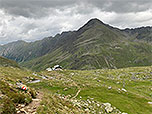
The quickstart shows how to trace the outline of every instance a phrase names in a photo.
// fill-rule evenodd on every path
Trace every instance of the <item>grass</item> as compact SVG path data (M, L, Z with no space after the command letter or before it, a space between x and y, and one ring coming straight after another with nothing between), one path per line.
M37 111L39 113L37 114L47 113L54 114L52 113L63 114L68 114L66 113L71 114L73 113L76 114L84 113L84 112L83 110L79 110L78 108L73 106L72 103L71 103L67 101L65 101L59 98L58 96L54 95L48 91L46 95L45 93L45 98L44 96L42 103L41 101L41 106L39 107Z
M152 101L152 89L151 91L152 85L152 67L129 67L131 68L115 69L88 70L86 71L74 70L54 71L50 72L44 71L39 74L47 76L51 79L36 84L32 84L29 86L40 88L41 90L45 90L50 92L53 94L70 95L71 97L75 96L75 95L81 87L81 91L77 97L77 99L79 99L81 95L83 101L88 99L88 97L92 98L96 101L101 103L108 102L110 103L117 108L122 112L126 112L130 114L151 114L152 110L152 106L147 102ZM124 88L128 91L126 92L125 92L120 89ZM111 88L113 89L108 89L109 86L113 87Z
M14 61L12 60L10 60L0 56L0 66L2 66L9 67L7 66L12 67L10 66L15 67L19 68L18 64Z
M0 67L0 97L0 114L16 114L16 105L19 104L25 104L25 105L29 104L36 95L35 90L29 87L27 88L30 89L26 92L21 90L17 88L16 83L17 82L20 80L22 80L24 84L25 83L28 81L24 78L28 76L33 77L35 76L32 76L32 72L14 67Z
M39 114L44 113L50 113L48 112L62 114L67 113L71 114L74 113L76 114L81 112L82 114L93 113L106 113L102 104L107 102L113 105L111 106L117 108L111 113L114 114L118 111L125 112L129 114L151 114L152 110L152 105L147 103L152 101L152 66L147 67L134 67L119 69L109 69L87 70L82 71L80 70L74 70L52 71L51 72L45 71L37 72L37 74L48 77L48 79L42 79L38 76L34 76L32 71L25 70L16 68L4 67L0 67L0 78L6 80L0 83L0 89L6 84L15 84L17 80L21 80L29 87L43 92L44 93L42 101L37 111ZM9 101L11 102L6 104L10 105L5 107L13 107L7 110L14 110L13 104L18 103L22 103L22 100L18 99L22 96L19 94L26 95L16 90L15 91L11 88L8 88L2 91L7 96L5 101ZM32 77L36 79L41 79L41 82L37 83L27 83L29 80L25 77ZM73 98L79 90L81 92L74 98ZM10 95L8 91L12 91L14 93ZM101 107L95 106L99 103ZM127 92L122 91L123 87ZM15 97L17 93L17 101ZM92 102L90 105L88 100ZM112 89L108 89L109 86ZM89 112L85 111L89 109ZM0 100L0 102L5 102ZM4 110L4 105L3 107Z

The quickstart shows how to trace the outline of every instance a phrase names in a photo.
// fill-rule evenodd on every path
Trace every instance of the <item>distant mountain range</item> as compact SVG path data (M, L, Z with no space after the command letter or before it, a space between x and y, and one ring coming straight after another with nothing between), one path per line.
M97 19L92 19L86 23L86 24L76 31L71 31L65 32L58 34L54 37L49 37L42 40L37 41L29 43L22 41L13 42L2 46L0 46L0 55L18 62L23 66L30 68L34 70L43 70L56 64L59 64L65 68L72 69L88 69L111 68L117 68L135 66L143 66L152 65L152 27L144 27L132 29L123 29L115 28L109 25L105 24L101 21Z

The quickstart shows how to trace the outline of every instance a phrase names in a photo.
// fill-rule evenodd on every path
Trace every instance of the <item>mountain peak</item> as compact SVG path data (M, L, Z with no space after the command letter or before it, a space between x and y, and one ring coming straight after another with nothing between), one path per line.
M92 18L94 19L90 19L85 25L89 26L101 24L104 24L102 21L96 18Z
M80 33L86 30L86 29L90 29L88 28L98 25L105 25L102 21L96 18L93 18L91 19L83 26L78 30Z
M91 24L98 23L104 23L102 21L97 18L93 18L91 19L86 23L93 23Z

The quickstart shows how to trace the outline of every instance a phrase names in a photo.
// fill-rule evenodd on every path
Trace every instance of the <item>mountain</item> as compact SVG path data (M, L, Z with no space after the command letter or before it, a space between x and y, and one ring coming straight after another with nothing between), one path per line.
M15 60L24 66L30 68L34 70L42 70L48 67L50 67L56 64L59 64L65 68L72 69L88 69L111 68L117 68L133 66L139 66L152 65L152 51L151 38L152 40L151 33L151 27L131 29L127 29L121 30L104 23L97 19L92 19L86 23L86 24L76 31L71 31L65 32L58 34L54 37L50 37L34 42L28 43L23 41L19 41L7 44L0 47L0 55Z
M0 66L9 67L7 66L11 67L9 66L15 67L19 67L17 63L16 62L5 58L0 56Z
M135 39L142 40L148 42L152 42L152 27L148 26L146 27L142 27L133 29L129 29L129 28L122 30L125 32Z
M18 62L21 62L29 60L35 57L38 57L43 55L47 52L47 48L46 47L48 42L47 38L44 39L40 41L37 41L33 43L28 43L24 41L20 41L14 42L1 46L0 51L0 55L6 57L10 59L12 59ZM48 44L48 48L49 46L51 44Z

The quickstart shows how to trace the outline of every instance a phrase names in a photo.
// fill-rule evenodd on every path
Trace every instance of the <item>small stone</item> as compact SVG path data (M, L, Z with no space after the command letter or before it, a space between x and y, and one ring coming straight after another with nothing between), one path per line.
M86 110L85 108L85 112L89 112L89 111L88 107Z
M121 90L125 92L127 92L127 90L123 88Z
M36 112L31 113L34 114L36 114Z
M99 80L97 80L97 82L102 82Z
M20 104L16 105L19 107L22 105Z
M72 77L74 74L75 73L71 73Z
M23 104L19 106L23 107L22 108L26 106Z
M100 107L100 104L97 104L97 107Z
M23 113L28 114L23 107L21 110L20 108L21 113Z
M17 114L21 112L19 111L17 111Z
M28 112L32 112L32 110L30 109L28 109Z
M99 114L102 114L102 112L99 112Z
M20 111L24 112L25 111L22 107L20 110Z
M31 99L34 101L40 101L40 99Z
M64 88L64 91L67 91L68 89L69 88Z
M92 101L93 105L95 102L96 101Z
M90 105L91 103L91 102L88 98L87 101Z
M111 87L110 85L108 88L109 90L113 88Z
M94 100L94 98L89 98L92 100Z
M117 82L118 85L120 82Z

